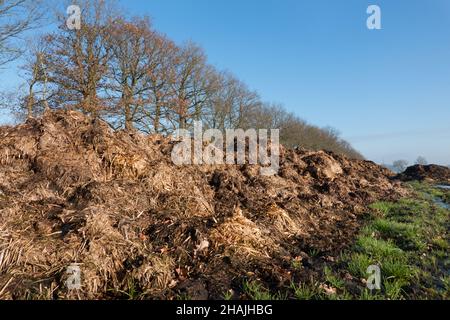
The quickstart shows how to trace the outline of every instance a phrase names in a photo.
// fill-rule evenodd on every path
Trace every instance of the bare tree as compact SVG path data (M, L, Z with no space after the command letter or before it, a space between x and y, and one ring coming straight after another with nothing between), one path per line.
M109 68L112 82L110 86L113 96L118 94L116 106L124 116L124 125L127 130L131 130L140 104L139 99L148 88L149 83L148 79L149 57L147 54L153 42L152 40L153 34L150 28L150 23L148 19L143 19L133 23L121 19L115 22L111 30L110 45L112 53Z
M110 71L111 79L110 88L118 101L116 106L124 116L124 125L127 130L133 129L135 124L142 129L146 128L150 132L159 132L170 93L169 82L171 78L171 70L176 49L175 45L164 37L152 30L149 18L134 18L132 23L123 19L114 22L110 45L112 52L110 63Z
M223 130L229 128L248 128L250 125L250 114L260 105L260 99L257 93L249 90L245 84L229 73L215 74L216 79L212 81L215 83L214 89L211 93L211 100L208 121L211 127Z
M44 1L40 0L0 0L0 66L1 66L18 58L23 54L25 46L17 41L27 31L40 26L45 12Z
M2 107L8 109L14 116L20 120L34 117L42 114L46 109L50 109L50 103L54 106L59 104L53 100L53 89L48 80L45 48L45 43L38 38L36 41L28 41L27 44L28 51L24 54L24 64L19 67L19 76L25 81L21 84L9 92L3 92L3 97L9 97L3 100L4 105Z
M313 150L327 150L353 158L358 159L365 158L358 152L346 141L340 138L339 132L331 128L322 128L309 124L294 114L286 111L281 105L262 103L249 114L249 121L252 127L257 128L275 128L280 129L280 142L287 147L293 148L298 147Z
M74 107L97 118L101 111L107 108L105 99L100 95L103 93L111 55L110 43L111 29L117 15L114 10L102 0L84 0L75 2L81 7L81 28L77 30L69 30L64 21L60 26L58 32L48 35L46 39L48 47L47 55L47 66L49 73L49 80L57 85L59 98L64 102L65 107Z
M176 81L176 58L179 52L179 48L172 41L161 35L154 34L154 43L147 54L150 59L147 70L149 85L149 90L145 91L141 98L143 104L137 119L137 123L141 129L149 133L170 133L176 126L173 116L173 102L175 94L173 89L173 85Z
M396 171L396 172L400 173L406 170L406 169L408 165L408 161L404 160L397 160L393 162L393 167Z
M427 165L428 163L425 157L421 156L419 156L416 161L416 164L419 165Z
M29 42L29 51L26 57L26 64L22 68L25 73L25 78L27 86L27 94L24 100L26 101L26 110L27 118L30 118L46 110L50 109L50 100L55 108L59 103L53 100L54 96L54 89L52 85L49 81L48 73L47 52L46 42L39 38L35 41Z
M169 116L167 120L171 122L174 128L187 128L191 120L201 120L212 93L213 87L217 84L210 80L216 79L213 76L215 70L206 64L206 57L202 49L192 43L188 44L180 48L173 61L173 66L174 70L170 82L171 99Z

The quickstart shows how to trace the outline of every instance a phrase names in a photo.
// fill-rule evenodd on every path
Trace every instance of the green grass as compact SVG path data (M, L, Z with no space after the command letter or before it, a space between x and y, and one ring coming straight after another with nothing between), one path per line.
M125 297L129 300L138 300L143 299L144 295L137 287L135 282L133 278L129 278L127 281L127 286L126 290L111 290L109 291L113 291L117 294L123 295Z
M381 270L385 278L393 278L399 280L403 280L404 282L408 282L413 279L417 272L416 268L408 263L406 258L390 258L384 260L381 265Z
M382 295L377 292L379 291L374 290L364 289L359 296L360 297L356 297L360 300L385 300L385 297Z
M410 182L409 185L411 188L417 192L418 196L424 199L428 199L429 200L435 198L439 198L443 201L448 204L450 204L450 190L437 188L427 183L414 182Z
M446 191L446 193L441 197L444 202L450 205L450 191Z
M326 282L334 288L341 289L341 290L344 289L345 285L345 282L341 279L333 274L333 271L327 266L325 266L324 271L325 278Z
M359 278L367 278L366 270L369 265L380 265L382 277L382 289L378 291L373 290L361 289L359 299L413 299L444 298L448 295L448 278L445 273L448 268L449 228L450 212L436 205L433 199L446 197L447 193L424 184L413 183L409 185L416 193L416 197L411 199L402 199L396 202L379 202L372 204L368 222L361 230L355 244L346 254L342 254L340 261L344 263L344 268L353 276ZM426 286L433 286L436 288L430 288Z
M311 284L301 283L298 285L292 283L290 287L294 294L294 298L298 300L317 300L321 299L321 292L320 292L318 284Z
M232 300L233 296L233 292L230 290L228 291L226 291L223 295L223 300L227 301Z
M318 250L314 248L312 248L308 250L309 257L310 256L314 258L319 256L321 252Z
M251 282L244 283L243 291L249 298L257 300L268 300L284 298L303 300L336 299L352 299L373 300L390 299L394 300L411 299L450 299L450 279L448 272L450 265L449 249L450 211L441 207L435 203L435 199L450 200L450 192L440 190L423 183L409 183L409 187L413 190L414 196L393 202L382 201L370 205L365 221L352 246L339 254L334 262L323 262L323 272L317 274L308 282L292 283L287 289L284 295L279 292L274 295L257 283ZM365 283L370 275L366 272L371 265L379 265L381 273L381 289L368 290ZM308 250L309 255L320 262L320 253L316 250ZM303 268L294 262L291 267L297 272L301 272Z
M367 277L367 268L374 263L372 259L367 255L362 253L352 253L347 256L342 260L347 262L348 271L352 274L352 275L356 277L363 278Z
M391 239L397 246L403 250L422 250L426 249L426 245L418 233L418 227L413 224L404 223L395 221L390 219L380 218L382 219L376 219L372 224L372 228L378 232L383 239Z
M274 294L272 294L269 290L265 288L259 283L255 281L245 281L243 285L243 290L246 295L252 300L261 300L265 301L270 300L286 300L287 298L287 293L278 292Z
M450 300L450 275L446 275L440 278L440 279L444 287L445 292L444 295L444 299L448 300L449 298Z
M384 241L386 240L376 239L372 237L362 236L357 240L356 246L356 250L363 252L367 254L375 260L381 260L388 257L400 257L404 255L404 251L397 247L395 245L392 240Z
M192 300L192 299L188 293L181 293L176 296L176 298L177 300L182 301L188 301Z
M403 299L404 290L402 289L408 284L402 280L394 279L388 279L383 282L383 284L385 292L385 296L389 299L394 300L398 300Z
M382 216L386 216L391 209L391 203L385 202L376 202L378 203L374 203L369 206L370 209L374 210L374 212L378 213Z

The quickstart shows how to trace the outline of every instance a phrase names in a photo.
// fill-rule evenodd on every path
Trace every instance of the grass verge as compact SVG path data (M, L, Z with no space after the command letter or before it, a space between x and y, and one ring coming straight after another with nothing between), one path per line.
M378 202L371 205L365 224L361 229L353 246L339 255L332 263L323 262L321 272L309 281L298 283L293 282L283 293L278 292L274 295L257 284L245 283L243 290L248 298L257 300L284 299L314 300L321 299L357 299L370 300L389 299L393 300L414 299L450 299L449 253L450 210L443 207L441 203L450 203L450 191L441 190L427 184L415 182L409 184L416 196L394 202ZM377 266L380 271L380 289L368 290L366 281L370 275L367 271L369 266Z

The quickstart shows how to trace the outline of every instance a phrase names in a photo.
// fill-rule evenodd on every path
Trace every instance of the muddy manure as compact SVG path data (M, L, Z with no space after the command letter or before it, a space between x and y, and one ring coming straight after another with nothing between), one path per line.
M416 180L421 181L426 181L432 183L441 183L450 184L450 168L448 167L436 165L416 165L409 167L402 173L397 176L397 178L403 181L412 181Z
M114 131L105 123L73 111L56 111L14 127L0 127L0 299L106 299L129 298L173 299L183 294L192 298L219 298L230 289L238 290L244 280L257 279L269 287L279 287L306 276L311 268L308 256L311 251L326 255L338 252L352 241L368 205L373 201L398 198L404 191L391 172L371 162L348 159L330 152L281 149L280 173L271 177L259 175L259 166L175 166L170 159L174 142L164 137ZM76 265L81 270L81 290L68 290L68 267ZM306 261L300 270L292 268L293 261Z

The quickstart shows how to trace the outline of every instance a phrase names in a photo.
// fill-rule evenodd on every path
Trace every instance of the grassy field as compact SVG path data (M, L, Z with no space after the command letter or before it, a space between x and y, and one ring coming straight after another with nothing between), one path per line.
M379 202L371 205L364 224L353 246L339 255L333 263L324 263L320 277L310 279L308 283L292 283L290 287L275 293L270 292L257 283L243 283L243 291L247 298L256 300L277 299L361 299L365 300L388 299L396 300L411 299L450 299L449 252L449 244L450 210L444 208L445 204L450 204L450 191L438 189L426 184L414 182L408 185L414 190L415 196L399 200L398 202ZM380 289L367 290L366 280L369 276L366 269L372 265L378 266L381 273Z

